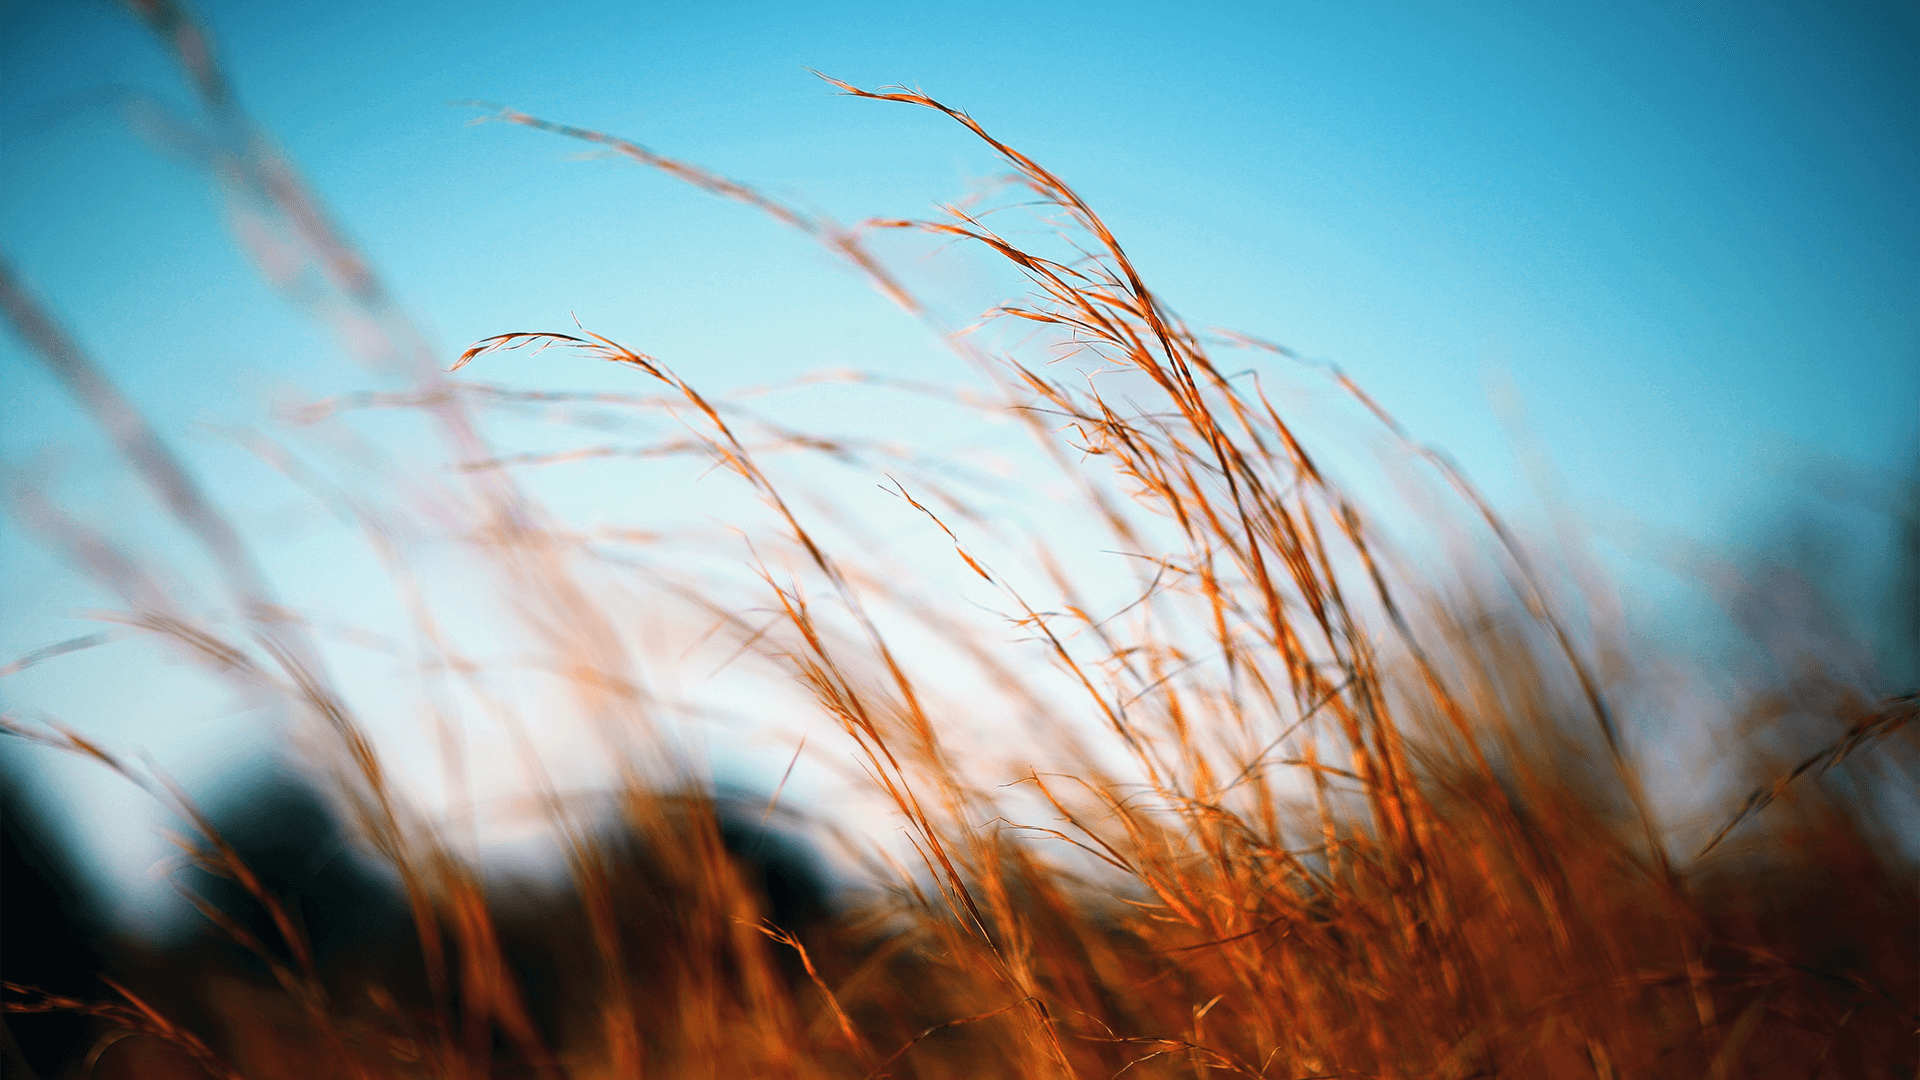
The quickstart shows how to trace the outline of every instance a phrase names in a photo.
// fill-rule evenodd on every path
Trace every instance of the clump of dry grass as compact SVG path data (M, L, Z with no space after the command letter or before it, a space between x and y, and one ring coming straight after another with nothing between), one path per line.
M40 512L129 602L128 623L319 721L340 747L342 803L370 853L397 876L408 913L402 948L333 966L309 947L299 911L274 895L186 797L72 730L7 726L147 782L197 828L187 850L268 914L251 927L209 902L201 911L262 962L265 974L212 958L130 957L105 1002L75 1002L15 987L8 1008L85 1010L185 1075L231 1076L1349 1077L1912 1076L1920 921L1907 857L1888 842L1872 787L1912 780L1915 695L1877 699L1837 676L1798 722L1820 747L1798 762L1751 761L1750 796L1692 850L1640 777L1646 753L1620 717L1595 630L1574 622L1569 596L1442 457L1420 449L1344 376L1337 383L1461 497L1462 524L1489 538L1498 584L1450 590L1390 547L1261 387L1215 362L1222 348L1285 349L1193 331L1159 301L1102 220L1065 182L961 112L911 90L872 92L835 82L848 95L936 110L989 145L1051 232L1016 240L981 209L847 228L628 142L501 111L500 119L594 141L817 237L910 313L928 310L868 249L873 230L915 230L973 245L1017 269L1029 290L951 339L1033 431L1109 545L1137 556L1131 602L1097 615L1080 533L1013 569L981 553L990 531L958 496L936 502L911 470L894 487L995 593L1025 644L983 638L955 599L879 573L763 462L769 449L815 451L878 474L872 448L788 433L703 392L658 359L592 332L503 334L469 348L455 369L558 347L626 367L685 423L669 452L706 455L765 503L757 613L691 585L681 595L830 719L907 835L917 866L872 851L866 893L805 927L769 922L765 883L726 841L727 820L701 788L665 789L643 763L659 722L618 611L582 582L580 559L475 434L468 395L433 371L393 403L430 409L466 470L460 497L505 590L568 669L576 707L627 749L618 841L553 811L572 886L562 895L515 904L438 827L410 813L321 656L244 561L232 586L251 639L218 633L145 586L107 542ZM95 408L216 553L237 535L70 342L9 283L9 311ZM964 665L1037 736L995 759L928 671ZM359 265L275 164L262 211L292 221L328 265ZM342 308L366 326L396 319L370 278L344 278ZM424 599L411 608L422 640L460 659ZM1031 331L1011 347L989 341L996 323ZM169 7L154 24L177 38L189 24Z

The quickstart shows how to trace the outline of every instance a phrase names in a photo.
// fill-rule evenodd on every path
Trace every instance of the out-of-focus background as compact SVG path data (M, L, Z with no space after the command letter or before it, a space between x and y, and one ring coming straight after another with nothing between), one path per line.
M628 137L844 220L918 215L977 190L997 165L965 132L934 114L836 96L809 68L865 87L904 81L962 109L1069 180L1107 220L1162 297L1197 326L1229 326L1342 365L1421 440L1446 448L1517 521L1568 517L1619 583L1635 624L1682 638L1716 611L1715 572L1751 550L1804 550L1869 633L1893 614L1883 593L1920 426L1920 13L1911 3L1209 5L260 4L197 4L241 101L322 196L447 362L487 334L584 325L668 360L698 385L720 391L841 367L961 383L968 375L932 334L803 238L760 216L569 140L476 119L475 99ZM389 387L262 282L174 115L194 115L187 86L155 38L115 4L8 0L0 20L0 246L19 274L172 440L246 531L291 601L378 625L392 593L333 520L222 432L271 425L277 403ZM260 751L240 705L198 703L164 664L122 678L107 652L0 681L0 705L23 716L52 715L202 781ZM177 545L89 420L8 333L0 334L0 457L8 476L136 544ZM0 518L0 663L96 628L79 615L112 603L15 515ZM154 848L138 796L75 761L48 767L44 783L96 846L96 870ZM595 522L701 504L682 487L611 486L606 470L552 468L537 483L566 514ZM797 420L901 439L964 439L909 411L876 416L858 392L825 390L796 403ZM959 254L898 243L905 274L965 310L999 299L1004 278ZM523 356L483 372L522 385L634 388L630 375ZM395 426L379 453L440 468L426 439ZM503 422L493 433L509 448L542 437Z

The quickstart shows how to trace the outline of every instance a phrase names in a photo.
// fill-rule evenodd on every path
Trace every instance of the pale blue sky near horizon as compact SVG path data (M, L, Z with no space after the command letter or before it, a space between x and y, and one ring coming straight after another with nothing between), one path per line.
M1194 324L1230 326L1341 364L1420 438L1449 450L1506 508L1539 514L1489 396L1489 382L1510 381L1575 511L1708 545L1738 544L1814 474L1855 476L1881 494L1913 473L1920 429L1920 10L1913 4L971 4L257 4L197 3L244 103L313 184L449 360L470 341L502 331L585 325L666 358L703 387L757 384L824 367L876 367L924 377L958 372L928 335L800 238L755 214L621 162L577 161L582 145L503 125L471 125L473 98L620 135L850 219L923 215L997 168L962 129L928 112L837 97L806 68L866 86L905 82L963 109L1070 181L1103 214L1160 295ZM338 348L279 303L237 253L206 180L141 140L105 101L125 87L184 104L179 76L137 23L106 1L6 0L0 12L0 251L221 489L223 460L189 429L197 419L260 418L272 386L358 386ZM110 454L9 333L0 333L0 463L65 476L67 498L122 498ZM0 641L16 653L56 637L55 616L84 604L16 525L0 524Z

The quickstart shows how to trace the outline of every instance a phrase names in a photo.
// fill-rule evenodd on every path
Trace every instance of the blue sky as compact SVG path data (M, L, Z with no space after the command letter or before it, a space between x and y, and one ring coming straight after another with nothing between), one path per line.
M842 5L543 5L539 10L443 5L315 5L303 10L215 4L201 8L247 101L448 350L507 326L550 326L570 312L728 382L814 367L834 334L885 338L880 355L909 332L854 301L804 245L751 215L615 163L568 161L581 148L531 133L481 126L448 101L475 97L618 133L852 217L923 212L992 168L984 154L935 116L834 97L803 66L867 85L904 80L967 109L1074 181L1111 222L1164 295L1193 321L1239 327L1344 364L1413 427L1502 488L1506 438L1491 418L1482 374L1491 363L1511 376L1575 494L1704 534L1779 481L1776 459L1803 451L1884 466L1912 455L1920 373L1915 334L1920 217L1910 196L1916 158L1915 18L1903 8L1742 5L1619 6L1367 5L1341 11L1269 6L940 8ZM17 2L8 6L4 243L23 271L112 362L156 372L155 407L190 417L238 371L313 367L280 311L252 301L204 186L186 169L162 162L87 92L126 85L182 99L163 58L112 5ZM701 318L750 292L766 318ZM826 333L783 333L794 310L821 311Z
M578 159L583 146L505 125L469 125L474 98L625 136L849 219L924 214L996 168L963 131L929 113L837 97L805 68L867 86L904 81L964 109L1071 181L1107 219L1161 296L1195 324L1234 326L1342 365L1423 439L1449 449L1517 517L1539 514L1487 389L1509 381L1567 496L1625 568L1657 595L1664 537L1733 545L1815 472L1881 492L1912 472L1920 421L1920 16L1912 4L1042 4L198 4L246 105L300 167L447 357L486 334L584 323L671 361L699 385L725 389L833 366L959 377L937 341L800 239L761 218L618 161ZM320 394L368 383L329 340L278 302L238 254L206 181L141 138L107 101L126 87L184 104L179 77L137 24L109 3L12 0L0 7L0 249L226 497L246 507L254 475L196 421L259 421L279 386ZM8 470L47 482L76 510L105 515L132 490L96 436L10 335L0 335L0 453ZM8 597L0 639L12 655L66 634L64 613L100 602L10 521L0 533ZM858 426L827 397L815 416L829 426ZM567 384L617 385L604 374L567 368ZM66 701L113 712L111 690ZM962 267L950 281L964 295L985 287ZM587 506L602 493L574 487L558 495Z

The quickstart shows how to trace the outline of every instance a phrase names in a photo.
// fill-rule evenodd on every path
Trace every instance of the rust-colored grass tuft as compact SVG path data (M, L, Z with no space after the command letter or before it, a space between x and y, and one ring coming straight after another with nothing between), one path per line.
M315 946L307 919L179 788L70 729L6 719L7 732L84 755L146 786L193 827L181 841L193 865L238 887L197 905L223 940L171 951L126 945L97 1002L7 985L8 1012L67 1010L95 1018L94 1039L67 1074L280 1077L1306 1078L1363 1077L1913 1077L1920 1015L1920 903L1885 793L1914 779L1916 696L1877 698L1833 671L1818 710L1792 712L1808 751L1786 762L1744 748L1746 779L1711 827L1675 819L1643 774L1659 744L1636 736L1616 700L1633 681L1598 658L1622 649L1443 457L1418 447L1344 375L1336 385L1461 498L1441 534L1488 537L1484 587L1399 554L1260 383L1215 361L1221 349L1286 350L1188 327L1156 297L1107 225L1063 180L962 112L915 91L832 84L850 96L931 109L986 143L1047 232L1018 237L978 208L845 227L630 142L501 110L497 119L599 144L814 237L912 315L934 317L866 245L876 230L913 230L971 245L1019 273L1027 291L948 338L1032 432L1057 474L1019 481L1016 498L1077 498L1079 530L1049 535L1027 562L935 471L872 444L795 433L697 387L660 360L591 331L503 333L469 348L453 369L529 365L538 349L560 348L627 367L644 393L599 404L670 411L685 431L658 454L704 456L771 513L748 530L756 595L678 579L674 594L818 717L902 832L901 847L864 846L864 877L835 904L789 906L741 815L699 782L662 783L662 708L617 596L593 587L587 547L551 521L514 477L521 465L482 443L470 410L531 397L402 362L413 339L367 267L247 123L182 11L156 3L138 9L176 48L227 133L255 214L286 225L330 284L320 313L379 341L387 369L414 372L409 392L326 405L418 408L434 418L457 464L441 513L455 512L625 778L607 828L541 792L570 883L503 888L443 824L409 809L304 620L281 609L234 528L94 363L9 274L0 278L8 314L226 572L239 617L217 627L177 606L132 557L24 493L17 504L126 601L122 623L257 697L278 701L334 740L338 805L365 858L391 874L404 916L378 949ZM766 459L772 453L818 454L881 482L956 549L970 594L901 576ZM343 495L401 588L417 639L466 697L439 698L455 728L461 700L511 714L442 623L388 521ZM1087 565L1115 548L1134 566L1126 604ZM968 613L984 588L1006 618L995 637ZM106 643L106 635L46 649L4 671ZM977 672L979 698L954 700L952 671Z

